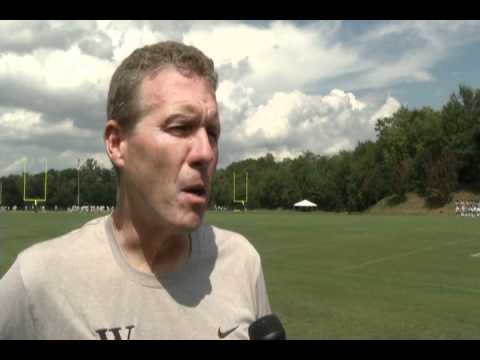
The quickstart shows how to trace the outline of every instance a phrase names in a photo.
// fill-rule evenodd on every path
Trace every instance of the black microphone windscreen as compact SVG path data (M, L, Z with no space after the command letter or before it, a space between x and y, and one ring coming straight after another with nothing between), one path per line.
M286 340L286 333L278 317L274 314L270 314L260 318L255 321L250 325L248 330L250 339L253 340Z

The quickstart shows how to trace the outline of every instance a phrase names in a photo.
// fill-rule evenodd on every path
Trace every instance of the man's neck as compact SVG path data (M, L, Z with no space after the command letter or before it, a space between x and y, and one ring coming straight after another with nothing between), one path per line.
M161 226L151 227L146 226L133 220L126 211L120 208L116 208L112 214L114 226L115 238L124 254L129 264L135 269L140 272L160 274L175 271L186 262L190 255L191 251L191 239L189 234L164 231Z

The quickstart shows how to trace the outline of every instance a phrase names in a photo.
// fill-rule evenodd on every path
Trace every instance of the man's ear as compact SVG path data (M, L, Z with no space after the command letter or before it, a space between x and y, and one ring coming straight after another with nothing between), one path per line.
M124 164L124 160L126 144L126 131L114 120L107 120L104 131L104 141L106 149L106 152L112 163L119 169L123 168Z

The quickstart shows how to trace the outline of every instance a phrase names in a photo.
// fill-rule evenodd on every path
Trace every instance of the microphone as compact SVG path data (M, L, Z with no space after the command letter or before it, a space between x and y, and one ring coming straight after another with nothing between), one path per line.
M251 324L248 329L250 340L286 340L286 333L278 317L274 314L269 314L258 319Z

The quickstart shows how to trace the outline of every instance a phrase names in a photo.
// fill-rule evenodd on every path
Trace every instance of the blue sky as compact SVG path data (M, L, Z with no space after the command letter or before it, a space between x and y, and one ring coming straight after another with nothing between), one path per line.
M478 62L480 58L480 47L478 41L478 36L473 36L469 31L467 35L472 37L463 44L463 41L457 42L453 41L443 57L440 58L429 70L433 77L432 81L394 84L389 87L390 94L398 99L402 104L406 104L411 108L415 108L425 106L430 106L436 109L440 109L447 102L450 95L458 90L459 83L476 88L480 87L480 73L478 70ZM364 32L373 27L379 27L388 22L382 21L357 21L344 23L346 30L342 36L353 36L354 31ZM395 45L389 46L382 46L378 51L386 54L386 56L401 52L408 52L408 49L400 47L395 52Z
M118 63L137 47L163 40L178 40L198 47L214 60L221 77L217 95L222 125L220 167L250 157L258 157L270 152L278 159L296 156L306 150L327 155L354 148L359 141L375 140L374 125L379 117L392 115L402 104L412 108L427 106L440 109L461 83L480 89L480 75L477 68L480 61L480 21L159 21L123 21L0 21L0 128L0 176L21 172L26 159L31 171L41 171L45 159L51 167L59 169L76 166L77 159L96 158L103 166L110 166L105 154L101 134L105 120L105 103L109 80Z

